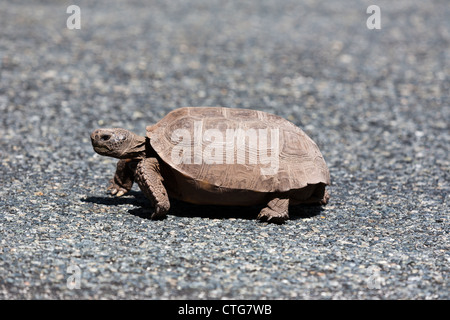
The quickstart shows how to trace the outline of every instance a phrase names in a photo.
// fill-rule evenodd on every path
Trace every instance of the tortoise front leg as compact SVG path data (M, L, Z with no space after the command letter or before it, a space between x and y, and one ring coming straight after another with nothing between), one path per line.
M112 195L121 196L131 190L133 184L134 178L134 170L130 166L129 160L123 159L118 161L115 174L109 185L107 189Z
M136 169L135 178L140 188L145 195L152 203L155 209L155 210L151 217L153 219L157 219L165 217L166 214L170 207L170 204L167 192L162 182L163 178L160 173L158 160L155 158L145 158L139 162Z
M289 194L283 194L282 195L278 195L271 199L268 203L266 207L261 210L257 218L258 219L264 221L279 223L284 223L289 217L288 211L289 205Z

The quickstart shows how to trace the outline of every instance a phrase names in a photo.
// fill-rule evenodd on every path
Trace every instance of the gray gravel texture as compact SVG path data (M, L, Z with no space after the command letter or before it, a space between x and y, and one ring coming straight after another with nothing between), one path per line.
M447 0L353 1L199 1L24 1L0 1L0 159L0 299L449 299L449 222L450 10ZM185 106L221 106L259 109L281 115L303 128L319 145L332 173L331 202L325 207L292 207L291 218L284 226L256 222L257 208L202 207L175 201L167 220L151 221L149 203L137 187L120 199L106 194L106 187L115 170L115 160L94 154L88 135L97 127L123 127L140 133L172 109ZM73 3L81 7L81 30L66 29L67 7ZM373 3L381 8L381 30L368 30L366 8Z

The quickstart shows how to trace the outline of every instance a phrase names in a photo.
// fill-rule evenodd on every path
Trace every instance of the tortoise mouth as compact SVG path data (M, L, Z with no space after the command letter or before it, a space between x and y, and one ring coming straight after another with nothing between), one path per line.
M94 146L94 150L98 153L100 154L104 154L110 151L108 148L103 146L104 147L100 146Z

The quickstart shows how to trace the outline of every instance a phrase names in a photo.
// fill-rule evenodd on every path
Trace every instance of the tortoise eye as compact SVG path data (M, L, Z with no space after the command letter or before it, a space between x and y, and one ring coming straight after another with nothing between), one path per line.
M102 134L100 137L101 140L104 141L108 141L111 137L111 135L109 134Z

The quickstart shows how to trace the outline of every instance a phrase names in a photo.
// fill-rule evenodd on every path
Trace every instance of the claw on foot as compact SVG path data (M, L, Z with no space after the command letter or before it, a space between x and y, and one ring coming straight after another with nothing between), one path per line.
M116 196L119 197L125 194L126 193L122 190L118 190L120 191L117 191Z
M119 197L123 195L129 191L125 189L120 187L115 183L114 183L111 179L110 184L107 188L107 192L108 190L110 194Z

